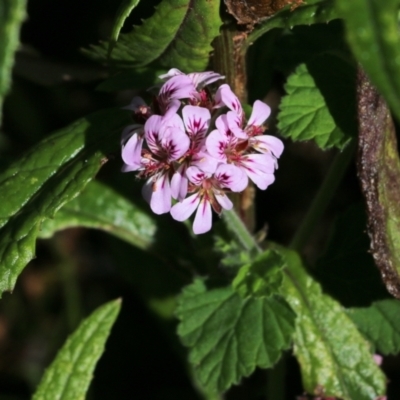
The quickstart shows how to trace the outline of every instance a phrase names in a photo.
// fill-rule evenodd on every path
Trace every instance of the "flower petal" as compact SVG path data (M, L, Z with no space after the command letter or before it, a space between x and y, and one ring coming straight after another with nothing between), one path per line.
M198 206L200 201L200 197L198 193L196 193L185 199L183 201L176 204L172 207L170 211L171 215L175 220L179 221L183 221L187 219L191 216Z
M190 163L191 166L196 166L203 171L209 174L210 174L214 173L216 169L219 162L216 158L213 157L209 154L208 153L205 148L201 150L200 150L195 154L193 156Z
M196 234L201 234L206 232L210 230L212 226L212 212L210 202L203 198L200 202L196 214L193 225L193 232Z
M131 124L133 125L129 125L124 128L121 135L121 145L124 145L125 143L133 134L138 133L142 133L143 129L143 125L137 124Z
M187 169L186 174L188 178L194 185L199 186L203 183L204 180L209 178L212 175L200 170L197 166L192 166Z
M228 84L222 84L218 89L215 95L215 109L223 106L227 106L231 110L236 112L237 114L242 115L243 113L242 107L238 98L232 91Z
M172 177L171 182L171 193L173 198L179 200L177 201L182 201L186 196L188 188L188 179L186 175L186 171L187 167L186 164L182 164L174 174Z
M167 158L168 162L174 161L179 159L186 153L189 148L190 144L190 140L188 136L184 132L177 128L173 127L168 127L163 134L161 144L163 151L167 154Z
M196 73L189 73L188 75L197 89L201 88L218 80L221 79L225 78L225 77L213 71L204 71L206 72Z
M227 210L231 210L233 208L233 204L231 200L224 194L219 194L215 193L215 196L218 202L221 206L223 208Z
M226 120L230 131L237 137L243 139L247 139L248 135L243 131L242 126L243 121L241 116L236 113L237 112L231 111L226 114Z
M269 135L259 135L254 137L250 139L250 145L256 150L262 153L271 153L277 158L279 158L283 152L284 146L281 140L273 136Z
M171 194L170 183L169 179L168 174L162 174L152 185L152 191L150 201L150 206L152 210L155 214L163 214L169 212L171 208Z
M206 148L209 154L213 157L217 159L222 161L226 161L227 157L225 151L229 145L228 138L218 130L213 130L208 136L206 140Z
M209 124L211 117L210 111L203 107L187 105L182 110L182 115L187 134L188 134L192 141L193 141L199 145L203 140L208 130Z
M253 105L253 109L249 120L247 124L247 126L261 126L269 116L271 112L271 110L269 106L263 102L259 100L256 100Z
M215 173L215 177L222 188L227 188L235 192L240 192L244 190L248 184L248 178L246 174L240 167L230 164L219 164Z
M178 69L174 68L172 68L165 74L160 75L157 77L163 80L167 80L173 77L173 76L182 75L184 74Z
M143 144L143 138L136 133L132 136L122 148L121 156L125 164L130 167L129 171L133 171L141 167L141 152Z
M144 126L145 136L146 142L150 150L155 154L159 154L161 150L160 144L161 140L160 130L162 122L162 117L158 115L152 115L146 122Z

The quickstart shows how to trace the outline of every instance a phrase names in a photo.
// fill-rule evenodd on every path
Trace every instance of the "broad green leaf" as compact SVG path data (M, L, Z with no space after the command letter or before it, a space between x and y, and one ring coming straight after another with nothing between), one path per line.
M286 8L276 14L272 17L257 25L255 29L249 34L246 40L246 45L250 45L256 40L270 30L276 28L288 28L290 29L298 25L308 25L318 23L325 23L337 18L338 16L334 7L334 0L308 0L305 5L296 8L295 10L291 11L290 8Z
M14 54L19 44L19 34L21 25L26 15L26 0L2 0L0 3L0 123L1 125L2 106L3 100L9 89L11 82L11 73L14 61Z
M348 314L362 333L373 345L378 352L385 355L392 354L396 354L400 352L400 301L392 299L385 300L374 302L370 307L349 309Z
M273 250L268 250L259 255L252 262L245 265L241 268L232 283L234 289L244 298L251 296L258 297L268 297L278 293L283 281L283 275L282 270L285 266L285 260L279 253Z
M96 363L104 351L105 343L110 333L112 327L118 315L121 304L121 300L116 300L108 303L102 306L95 311L85 320L80 325L74 333L69 337L64 345L58 353L54 361L46 371L32 400L73 400L84 399L88 388L93 376Z
M157 226L155 220L135 205L106 185L96 181L91 181L81 194L77 197L63 206L53 218L44 220L40 227L39 237L44 238L51 237L56 231L68 228L80 226L99 229L106 231L120 238L141 249L149 249L154 243L154 237L157 230Z
M272 367L277 361L281 355L282 351L290 346L295 316L284 300L278 297L264 298L253 298L243 299L230 287L208 290L201 279L197 279L193 284L185 288L179 299L176 313L180 321L178 328L178 333L184 345L189 347L189 359L200 382L207 390L221 392L227 390L231 385L236 384L244 377L250 375L256 367L267 368Z
M30 150L0 175L0 263L0 294L7 290L12 290L19 274L25 266L34 256L36 239L41 222L46 218L51 218L62 205L76 197L95 175L103 163L107 161L106 155L117 148L119 144L120 133L125 125L129 124L129 113L125 111L112 109L99 112L82 119L48 137Z
M118 39L121 30L123 26L125 21L128 17L132 11L138 4L140 0L122 0L122 2L118 8L111 35L108 50L110 54Z
M395 114L400 120L400 38L398 28L398 0L356 0L352 1L344 0L338 0L336 8L339 16L344 19L347 30L347 37L350 45L355 55L369 76L372 82L384 97Z
M342 148L348 143L352 134L356 132L356 127L353 117L349 119L342 117L341 112L346 116L353 110L352 117L355 113L355 75L350 67L338 58L330 56L323 56L322 60L328 60L331 64L331 73L325 71L325 76L318 74L319 60L307 64L301 64L289 78L285 86L286 94L281 101L278 126L281 134L294 140L314 140L323 150L334 146ZM343 111L343 99L349 98L347 109ZM314 78L311 72L315 72L318 80ZM322 66L326 63L322 61Z
M153 16L144 21L142 25L134 27L133 31L127 34L121 34L108 61L122 67L135 67L144 66L157 61L161 66L178 68L186 72L201 71L207 66L209 59L209 54L212 49L211 42L219 33L219 29L222 23L219 16L220 1L216 0L198 0L194 2L187 0L163 0L157 7ZM107 61L107 43L102 43L84 51L88 56L99 61Z
M119 72L100 83L96 88L96 90L107 92L130 89L140 90L147 89L155 84L159 79L157 77L167 72L167 69L157 68L140 67L140 68L125 70Z
M331 295L346 307L362 307L369 306L373 300L380 300L389 296L384 285L369 249L369 240L366 230L367 223L364 204L361 203L351 207L338 217L332 231L326 250L313 269L313 274L321 284L326 292Z
M285 257L288 266L285 270L285 276L282 293L297 315L294 338L294 352L300 364L304 387L310 393L322 393L326 396L332 396L347 400L370 400L384 394L386 383L384 375L374 361L367 341L363 338L355 325L343 309L341 305L328 296L323 294L320 286L306 273L299 257L295 252L285 251Z

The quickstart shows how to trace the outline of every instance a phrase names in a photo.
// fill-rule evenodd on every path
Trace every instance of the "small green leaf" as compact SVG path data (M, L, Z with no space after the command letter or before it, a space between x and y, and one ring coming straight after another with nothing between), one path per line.
M270 18L259 24L257 26L248 36L246 40L246 44L249 45L270 30L276 28L288 28L290 29L298 25L309 25L319 23L325 23L338 18L338 16L334 7L334 0L307 0L306 4L298 7L293 11L289 8L286 8L276 14Z
M285 265L285 259L277 252L272 250L268 250L258 256L255 260L241 268L232 283L233 288L244 298L251 296L258 297L269 297L274 294L277 294L283 281L283 276L282 269Z
M124 126L129 124L129 113L121 110L110 109L96 113L78 121L48 137L30 150L0 175L0 204L2 204L0 212L0 294L7 290L12 290L19 274L25 266L34 256L36 239L41 222L46 218L51 218L62 205L76 197L86 185L96 174L103 163L107 161L106 154L118 148L120 134Z
M241 378L250 375L256 367L267 368L272 367L278 360L283 350L290 346L293 331L295 316L284 300L278 297L264 298L253 298L243 299L229 287L211 290L207 291L205 284L201 279L197 279L193 284L185 288L179 299L176 313L180 321L178 328L178 333L184 345L190 348L189 359L200 382L207 390L221 392L226 390L233 384L237 384Z
M291 251L283 252L288 266L285 270L285 276L282 293L297 315L294 339L294 352L300 364L304 387L309 393L322 392L326 397L331 396L340 398L344 400L369 400L374 399L384 394L386 383L384 375L374 361L368 344L344 310L341 305L328 296L323 294L320 286L305 271L298 255Z
M125 21L128 17L132 11L138 4L140 0L123 0L118 9L114 23L110 39L108 51L110 54L118 39L121 30Z
M349 309L348 314L362 333L373 345L377 351L385 355L392 354L396 354L400 352L400 301L392 299L385 300L374 302L370 307Z
M9 89L11 82L11 73L14 61L14 54L19 44L19 34L21 25L26 16L26 0L2 0L0 3L0 124L1 122L3 100Z
M341 71L345 71L342 75L340 72L336 78L326 73L326 85L319 80L319 86L310 72L316 70L316 66L312 64L308 65L304 64L300 65L293 74L289 77L285 87L287 94L283 97L280 107L278 127L284 137L289 137L294 140L314 140L323 150L334 146L342 148L347 144L351 136L356 130L355 123L351 122L355 118L343 119L340 113L340 107L343 103L343 98L353 91L354 95L348 103L348 109L344 112L347 116L352 109L355 114L355 74L351 75L350 71L346 69L344 62L335 57L328 57L333 66L344 66ZM331 70L336 75L337 67ZM320 86L324 89L324 96L321 92ZM337 123L332 115L337 117Z
M144 21L142 25L134 27L133 31L127 34L121 34L108 61L118 66L130 68L144 66L157 61L161 66L178 68L186 72L201 71L207 66L209 59L209 54L212 49L211 43L215 37L219 35L219 29L222 23L219 16L220 1L216 0L198 0L194 2L189 0L163 0L158 6L153 16ZM94 46L83 52L95 60L103 62L107 60L108 43L102 43L98 46Z
M42 379L36 392L33 396L33 400L73 400L84 399L88 388L93 376L94 369L97 362L104 350L105 343L110 333L110 331L118 315L121 304L121 300L117 300L108 303L102 306L95 311L85 320L80 325L74 333L69 337L51 365L46 371Z
M56 231L68 228L80 226L99 229L106 231L124 240L141 249L149 249L153 244L157 226L155 220L144 212L134 204L116 192L111 188L97 181L92 181L79 196L66 204L58 211L54 218L44 220L40 227L39 237L44 238L51 237Z
M348 41L354 53L373 83L384 97L395 114L400 120L400 38L398 28L398 0L338 0L336 3L339 16L344 19L347 30Z

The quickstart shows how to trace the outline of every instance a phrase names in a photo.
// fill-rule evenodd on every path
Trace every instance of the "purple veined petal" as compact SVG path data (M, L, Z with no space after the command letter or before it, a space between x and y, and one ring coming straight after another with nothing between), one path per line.
M173 128L179 130L180 132L184 132L185 130L184 124L182 119L179 115L175 113L175 114L171 115L167 118L164 116L162 119L160 130L161 132L170 128Z
M223 208L227 210L231 210L233 208L233 204L226 194L219 194L215 193L215 196L218 202L221 206Z
M122 148L121 155L123 160L125 164L134 169L128 169L132 171L140 168L141 164L141 152L143 144L143 138L137 134L131 135L131 137Z
M202 198L199 205L197 209L196 215L193 224L193 232L196 234L202 234L207 232L211 229L212 225L212 211L210 202L203 198Z
M182 75L184 74L178 69L174 68L172 68L165 74L159 75L158 78L163 80L167 80L173 77L173 76Z
M228 138L230 138L233 136L231 131L230 130L227 118L227 114L222 114L224 115L221 115L216 119L215 124L216 127L219 132L224 135Z
M237 137L241 139L247 139L248 135L243 131L242 126L243 121L242 116L238 115L237 113L233 111L229 111L226 115L226 121L230 131Z
M162 122L162 117L158 115L152 115L146 122L144 126L145 136L146 142L150 150L155 154L159 154L161 150L160 144L161 140L160 130Z
M283 151L284 147L283 142L279 139L273 136L269 135L259 135L254 137L250 139L250 145L256 150L262 153L272 153L276 158L280 157Z
M140 97L139 96L135 96L130 103L130 104L124 107L122 107L122 109L131 110L135 112L136 111L142 106L147 106L147 105L144 100Z
M178 203L173 206L170 211L171 215L175 220L179 221L183 221L187 219L191 216L198 206L200 202L200 194L196 193L183 200L183 201Z
M209 154L213 157L221 161L226 161L227 157L225 151L229 145L229 139L218 130L214 130L207 136L206 143L206 148Z
M161 88L159 94L165 104L172 99L178 99L191 98L196 91L191 79L186 75L182 74L174 76L164 83Z
M225 76L223 76L213 71L204 71L206 72L196 73L189 73L188 75L197 89L201 88L218 80L221 79L225 78Z
M133 125L129 125L124 128L121 135L121 145L123 145L133 134L138 133L143 133L140 131L143 131L143 125L137 124L131 124Z
M237 114L242 115L243 113L242 107L240 102L236 95L232 91L228 84L222 84L218 89L215 95L216 108L221 107L225 105L231 110L236 112Z
M219 162L217 159L209 155L206 150L200 150L193 156L191 161L190 164L192 166L196 166L201 170L209 174L213 174L215 171Z
M266 104L260 100L256 100L253 105L253 109L249 120L247 124L247 126L261 126L266 120L270 115L271 111L270 107Z
M248 180L247 175L243 172L241 168L231 164L222 164L221 162L218 166L214 174L215 179L217 180L221 188L227 188L235 192L241 192L246 188L248 184Z
M182 115L186 131L191 139L196 142L199 143L204 139L208 129L211 117L210 111L208 109L201 107L188 105L182 108Z
M204 180L210 178L212 174L209 174L201 170L197 167L196 166L192 166L187 169L186 174L186 175L190 182L192 182L194 185L199 186L203 183Z
M152 210L155 214L163 214L169 212L171 208L171 192L170 183L169 179L168 174L163 174L154 181L152 185L152 189L150 201L150 206Z
M176 127L170 126L163 132L161 142L161 146L163 150L167 155L167 158L169 162L177 160L183 156L186 153L190 146L190 139L183 131Z
M182 164L174 174L172 177L171 182L171 193L173 198L176 199L181 202L186 196L188 188L188 179L186 175L186 171L187 167L185 164Z

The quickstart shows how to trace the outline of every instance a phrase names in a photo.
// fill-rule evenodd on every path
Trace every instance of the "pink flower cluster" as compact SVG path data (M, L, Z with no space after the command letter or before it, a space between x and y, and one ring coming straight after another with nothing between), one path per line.
M170 212L174 219L180 221L186 220L197 210L193 225L194 233L199 234L210 231L212 223L212 209L219 215L223 209L230 209L234 206L226 193L241 192L247 187L249 178L259 188L265 190L274 180L274 172L277 167L277 161L283 150L283 144L278 138L268 135L263 135L265 128L264 123L270 114L270 108L264 103L258 100L254 103L252 113L247 122L240 102L227 84L220 85L213 95L209 85L225 77L211 71L185 74L176 69L171 69L168 73L159 77L164 81L150 108L140 97L135 97L127 108L132 110L135 123L125 128L122 135L122 158L124 162L123 172L137 171L137 176L146 180L143 190L143 195L154 213L159 214Z

